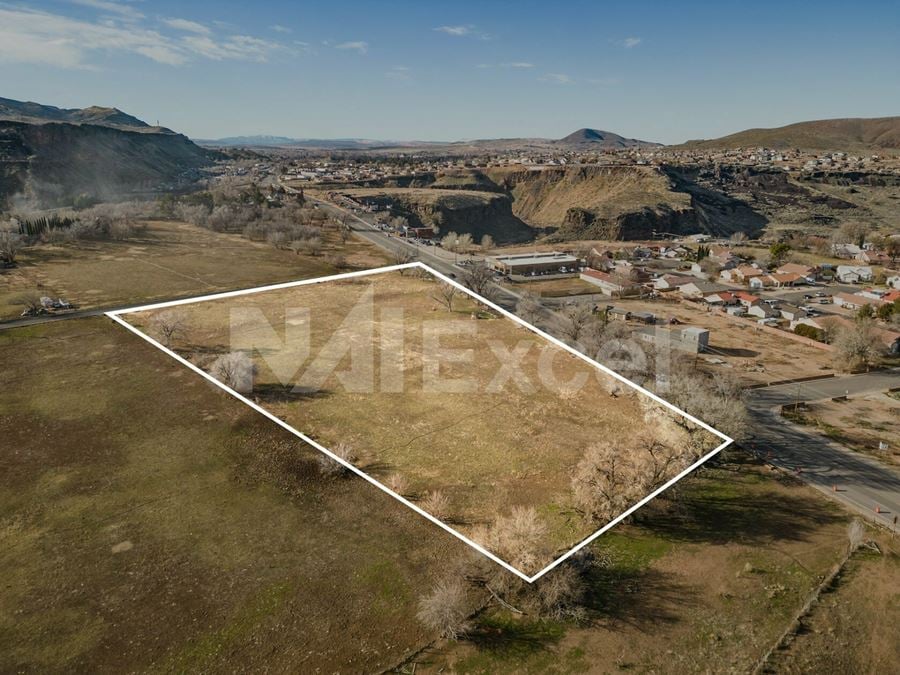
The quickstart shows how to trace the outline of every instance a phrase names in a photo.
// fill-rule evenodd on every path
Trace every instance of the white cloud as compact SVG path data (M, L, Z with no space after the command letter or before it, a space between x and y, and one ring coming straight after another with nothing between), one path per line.
M268 27L274 31L280 33L287 34L292 32L292 29L286 26L279 24L274 24Z
M354 50L363 55L367 53L368 49L368 43L364 41L350 41L341 43L335 46L336 49L345 50Z
M464 25L445 25L434 28L433 31L442 32L448 35L458 37L473 37L479 39L486 40L490 40L490 35L478 30L476 26L469 24Z
M434 28L434 31L443 32L449 35L458 36L465 36L470 34L473 28L472 26L468 25L445 26L447 25Z
M88 68L87 58L90 53L118 51L137 53L160 63L175 65L185 62L187 57L173 41L157 32L130 25L126 27L83 21L36 10L0 8L0 61L22 63L26 62L70 68Z
M206 36L188 36L183 39L184 45L193 52L213 60L245 60L259 62L266 62L270 54L281 49L280 45L261 39L244 35L234 35L218 41Z
M197 29L202 24L193 24L189 29L184 20L176 19L175 29L189 31L189 35L169 36L135 23L120 24L108 21L92 22L37 10L23 9L8 9L0 5L0 62L13 63L33 63L64 68L95 68L92 57L105 54L120 53L136 54L161 64L180 65L198 57L220 60L227 59L235 60L264 61L273 53L287 50L282 45L246 35L233 35L215 39L210 34L199 34Z
M509 68L526 69L535 68L534 64L529 62L511 62L507 63L502 63L501 67Z
M202 24L189 20L177 18L163 19L163 23L174 29L181 31L194 33L203 35L207 35L211 33L210 29Z
M118 15L123 18L133 20L138 20L143 19L145 15L127 3L122 3L111 0L69 0L74 4L92 8L105 12Z
M569 75L561 73L549 73L544 75L539 78L541 81L554 83L557 84L571 84L575 81Z
M642 40L640 37L626 37L622 42L622 44L625 48L630 49L635 47L641 44Z

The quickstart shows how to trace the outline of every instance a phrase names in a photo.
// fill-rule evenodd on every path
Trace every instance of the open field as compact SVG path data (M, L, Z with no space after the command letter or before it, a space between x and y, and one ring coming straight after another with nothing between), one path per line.
M589 616L585 622L547 621L493 607L480 614L471 638L457 643L440 642L417 659L417 672L492 673L747 672L777 640L813 590L847 550L846 515L809 488L746 459L734 450L728 463L713 469L703 469L680 484L676 501L663 498L638 515L636 523L623 527L591 544L601 563L591 581ZM859 655L876 648L881 672L895 670L900 661L889 639L900 618L895 587L892 599L857 598L859 607L871 602L885 613L859 618L861 628L852 630ZM896 560L869 559L860 553L861 577L882 565L892 571L879 582L886 591L898 577ZM881 625L868 635L864 627Z
M540 297L568 297L572 296L596 294L600 292L598 287L582 280L578 276L569 278L516 282L508 282L504 284L517 293L528 292Z
M545 530L524 573L533 574L653 490L637 495L624 491L615 512L600 519L585 519L573 493L572 474L589 447L605 439L622 458L641 455L657 443L661 485L720 444L722 440L507 318L496 315L468 296L457 296L451 313L435 299L443 283L417 269L385 273L178 306L187 329L172 348L205 370L224 354L237 349L253 352L258 371L250 396L266 409L331 450L348 445L357 467L386 484L395 474L404 480L398 491L440 519L488 547L486 529L518 507L534 507ZM161 309L123 316L153 336L155 321L173 310ZM437 514L430 500L437 491L448 501ZM279 331L272 341L265 336L271 330Z
M710 351L699 356L699 363L713 372L731 371L748 384L764 383L800 377L827 374L833 371L831 352L801 343L789 337L760 329L753 320L734 317L715 311L708 311L704 305L687 302L676 302L661 300L611 299L608 304L632 311L648 311L665 320L674 318L682 323L710 329ZM711 364L709 358L723 360L724 364Z
M0 333L0 355L12 386L0 389L0 568L6 571L5 593L0 594L0 671L167 671L302 670L306 672L367 672L389 667L426 646L415 672L491 672L746 671L784 629L809 592L846 548L846 515L813 490L747 460L735 449L721 468L704 469L592 545L599 563L588 579L588 621L576 623L511 614L492 602L478 615L473 633L458 644L439 641L415 619L418 598L440 578L471 562L471 549L360 479L320 476L316 453L125 330L98 317ZM839 618L827 595L822 607L832 616L822 633L803 637L845 646L839 658L887 672L898 669L893 629L898 624L897 561L863 556L854 562ZM814 664L824 657L818 643L791 645Z
M315 672L358 672L385 668L434 638L414 617L417 599L447 567L469 557L472 550L358 477L326 478L318 474L318 453L111 321L97 317L0 332L0 352L5 386L0 389L0 567L5 575L0 600L0 672L89 672L273 670Z
M148 221L145 232L127 241L78 241L57 245L44 245L22 249L18 267L0 272L0 320L19 316L23 308L12 304L16 296L24 292L37 290L43 295L63 298L83 308L136 304L156 299L206 294L219 290L249 287L282 281L325 275L337 271L328 261L328 254L339 253L345 256L349 265L368 267L384 264L385 257L376 249L354 238L342 245L334 235L320 256L297 255L290 251L277 249L265 242L256 242L237 235L220 233L185 223L169 221Z
M807 404L797 412L792 411L785 413L792 421L810 426L831 439L849 448L900 468L900 399L895 395L875 394L836 401L830 400ZM879 442L886 444L886 449L879 449Z
M778 651L770 662L773 671L788 673L830 672L863 673L896 672L900 663L900 642L897 638L897 628L900 621L900 554L897 549L898 538L883 535L876 539L884 555L864 549L855 554L836 581L823 595L809 616L804 619L802 629L784 649Z

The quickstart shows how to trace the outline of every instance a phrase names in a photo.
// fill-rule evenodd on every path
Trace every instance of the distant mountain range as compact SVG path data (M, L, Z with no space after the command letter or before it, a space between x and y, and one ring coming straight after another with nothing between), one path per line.
M230 137L218 139L196 139L198 144L209 147L289 147L311 149L355 150L359 151L400 148L457 151L485 151L520 148L525 149L565 149L569 150L618 149L634 147L653 147L661 144L624 137L611 132L586 128L582 128L560 139L524 138L481 139L455 142L378 140L351 138L345 139L299 139L281 136L258 135Z
M249 135L220 138L216 139L194 139L201 146L222 148L243 147L256 147L263 148L292 147L308 149L326 149L365 150L380 147L398 147L412 145L434 145L433 143L423 142L382 141L376 140L355 138L337 139L301 139L283 136L263 135Z
M165 128L152 126L115 108L96 107L70 109L0 98L0 210L16 195L37 206L65 206L80 194L102 199L149 193L174 186L191 177L192 172L213 162L220 155L195 144L185 136Z
M621 149L635 147L647 147L660 146L662 144L629 138L610 132L587 128L582 128L554 142L554 144L562 147L580 149L592 149L596 148L613 149Z
M846 151L865 152L900 149L900 116L879 118L847 118L802 122L775 128L757 128L743 131L712 140L691 140L679 147L690 149L731 149L739 147L766 147L776 149L794 148L817 151Z

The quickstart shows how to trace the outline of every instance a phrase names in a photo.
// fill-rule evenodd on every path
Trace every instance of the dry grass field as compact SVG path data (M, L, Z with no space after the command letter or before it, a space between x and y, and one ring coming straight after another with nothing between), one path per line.
M12 303L19 294L35 290L44 295L63 298L82 308L128 305L159 299L206 294L220 290L241 288L329 274L337 271L328 261L329 253L341 253L350 265L367 268L384 264L385 258L377 249L355 239L342 244L333 236L320 256L297 255L290 251L277 249L265 242L255 242L237 235L220 233L185 223L169 221L147 221L145 232L127 241L83 241L26 248L20 254L18 268L0 272L0 320L18 316L23 308Z
M437 643L415 659L415 673L517 674L522 673L747 673L776 642L810 594L846 551L847 516L812 490L732 452L728 464L693 475L677 488L677 500L659 499L632 524L620 527L592 545L602 563L590 585L589 619L579 624L539 619L494 607L482 613L469 640ZM797 639L787 653L797 656L772 672L895 672L900 662L895 636L900 614L897 591L900 575L897 553L855 555L849 567L849 586L814 610L811 634ZM869 535L889 540L870 529ZM403 672L412 672L412 662Z
M802 629L785 648L776 652L771 662L771 672L793 673L833 672L856 673L881 673L896 672L900 666L900 640L897 636L897 627L900 620L900 555L897 538L883 535L877 538L882 554L863 549L853 557L835 583L828 589L803 623Z
M418 600L439 579L471 564L472 550L359 478L323 475L315 452L126 330L97 317L0 332L0 356L9 385L0 389L0 561L5 580L0 599L0 672L162 672L259 670L372 673L412 658L398 672L519 673L621 672L745 672L774 643L813 588L845 550L847 516L813 490L728 450L727 462L700 471L591 546L599 563L588 578L587 618L579 623L514 614L492 602L476 614L474 630L459 643L441 642L416 619ZM843 582L815 608L806 631L790 647L783 671L800 672L838 662L849 672L898 669L894 627L900 622L897 555L855 557Z
M279 344L256 349L254 359L259 371L251 395L266 409L330 449L348 445L359 468L385 483L398 475L404 484L398 491L464 533L485 544L485 529L517 507L534 507L546 530L527 574L534 573L642 497L633 498L600 523L585 518L577 511L572 490L573 471L591 445L606 440L625 458L653 441L677 456L662 472L669 479L722 441L626 385L612 386L614 379L508 319L494 314L467 296L457 297L451 313L434 298L442 283L416 269L405 274L393 272L180 306L187 332L172 347L205 370L221 355L264 335L270 326L279 332ZM359 349L358 359L337 351L332 367L316 382L306 380L330 351L335 336ZM171 309L124 315L152 336L155 318ZM302 335L280 343L288 329L305 323L309 325L309 340ZM428 336L438 331L441 350L452 350L465 361L439 355ZM372 303L369 317L350 313L368 297ZM517 353L518 369L504 370L505 354ZM437 491L448 501L437 514L430 499ZM394 332L384 317L403 314L402 326ZM285 317L290 308L308 308L308 319L293 314L286 325ZM560 384L580 379L585 383L581 389ZM337 330L348 316L355 322Z
M528 292L540 297L569 297L573 296L598 294L600 290L597 286L584 281L576 276L568 278L515 282L510 282L506 284L510 289L518 293Z
M0 390L0 567L4 578L0 601L0 672L221 672L246 671L360 672L387 668L434 638L414 617L417 599L447 567L470 555L470 549L358 477L329 478L319 475L316 452L111 321L97 317L0 332L4 385Z
M657 300L613 299L609 304L632 311L648 311L665 320L675 319L682 323L710 329L710 352L699 357L698 363L714 372L732 372L748 384L767 383L791 378L833 373L833 358L831 352L801 343L789 337L760 329L753 320L733 317L714 311L709 311L701 304ZM709 359L718 359L725 363L711 363Z

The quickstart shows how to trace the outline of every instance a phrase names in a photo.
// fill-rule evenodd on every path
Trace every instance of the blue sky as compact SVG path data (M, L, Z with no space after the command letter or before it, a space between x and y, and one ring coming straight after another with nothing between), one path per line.
M900 2L565 2L493 1L419 2L165 2L114 0L77 0L0 2L0 96L68 107L108 105L199 138L258 133L317 138L342 137L439 140L521 136L560 137L584 125L666 143L723 134L755 126L773 126L814 118L900 115Z

